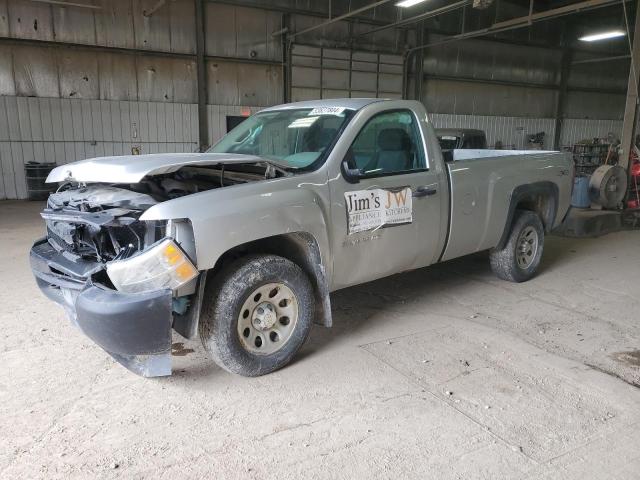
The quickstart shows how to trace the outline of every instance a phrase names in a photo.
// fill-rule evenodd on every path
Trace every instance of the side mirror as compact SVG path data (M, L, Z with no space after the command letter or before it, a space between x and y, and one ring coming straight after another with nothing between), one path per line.
M350 183L359 183L362 172L359 168L350 168L346 159L344 159L341 164L342 168L343 175L346 181Z

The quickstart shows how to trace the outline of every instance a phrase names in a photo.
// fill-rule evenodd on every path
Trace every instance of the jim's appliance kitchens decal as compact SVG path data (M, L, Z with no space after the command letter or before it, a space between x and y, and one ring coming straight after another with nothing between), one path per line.
M404 187L397 189L375 189L344 192L348 224L348 234L372 230L387 226L406 224L412 222L412 193L410 187Z

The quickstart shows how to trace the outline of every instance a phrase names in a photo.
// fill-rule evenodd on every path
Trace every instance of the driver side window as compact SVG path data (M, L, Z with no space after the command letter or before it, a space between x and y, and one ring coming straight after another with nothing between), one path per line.
M412 112L404 110L379 113L371 118L359 133L351 146L347 155L347 162L350 168L359 170L363 176L374 175L383 175L425 169L426 165L423 146L416 119Z

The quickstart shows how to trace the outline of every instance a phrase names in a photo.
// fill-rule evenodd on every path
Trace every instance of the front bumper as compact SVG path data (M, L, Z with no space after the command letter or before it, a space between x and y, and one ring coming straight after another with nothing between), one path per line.
M146 377L171 375L172 292L168 289L138 294L127 294L93 284L90 276L103 268L100 264L71 257L55 250L44 238L34 244L30 253L31 268L39 287L46 296L63 307L74 324L84 333L120 363L133 372Z

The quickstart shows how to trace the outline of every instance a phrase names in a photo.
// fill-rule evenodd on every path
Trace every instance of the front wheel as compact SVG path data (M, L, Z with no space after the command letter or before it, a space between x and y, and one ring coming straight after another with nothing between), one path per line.
M490 253L490 261L493 272L500 278L508 281L517 282L527 281L535 275L540 263L544 246L544 227L538 215L533 211L518 210L516 214L505 246L501 250L493 249Z
M204 347L216 363L227 371L245 376L260 376L276 370L288 364L309 335L313 321L314 307L313 291L309 280L300 267L285 258L273 255L252 255L240 259L232 264L213 281L206 286L202 312L199 325L199 332Z

